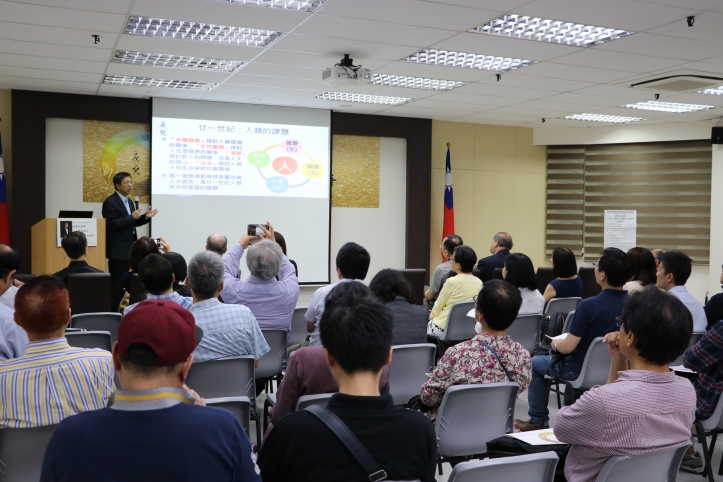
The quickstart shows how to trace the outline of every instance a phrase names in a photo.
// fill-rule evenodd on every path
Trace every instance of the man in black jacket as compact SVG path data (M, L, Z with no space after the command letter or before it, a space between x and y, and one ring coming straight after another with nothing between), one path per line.
M481 273L480 277L483 282L491 280L495 269L504 267L505 260L513 246L512 238L507 232L498 232L493 238L490 248L492 255L479 260L477 268Z
M118 172L113 179L116 191L103 202L102 209L102 215L106 220L106 255L111 276L111 300L114 312L122 299L122 276L127 269L128 253L133 243L137 238L136 227L142 226L148 223L151 218L156 215L157 210L152 210L150 206L144 214L137 208L132 200L128 198L133 188L133 180L128 172Z
M69 266L60 271L53 274L55 277L60 279L67 285L69 275L83 273L103 273L104 271L91 266L86 262L87 250L87 238L83 232L78 231L71 232L64 237L61 242L62 247L66 254L70 259Z

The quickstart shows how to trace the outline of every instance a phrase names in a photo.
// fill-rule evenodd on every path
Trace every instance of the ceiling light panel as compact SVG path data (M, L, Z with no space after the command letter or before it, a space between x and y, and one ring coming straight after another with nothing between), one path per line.
M451 81L447 80L413 77L402 76L382 74L373 74L372 83L378 85L407 88L430 90L450 90L467 84L467 82Z
M207 91L213 89L219 83L211 83L190 81L159 79L144 77L113 75L105 75L103 82L104 84L139 87L157 87L174 89L193 90L202 90Z
M570 120L587 121L609 123L624 123L641 121L646 119L636 117L632 117L608 115L596 114L583 113L561 117L564 119Z
M628 108L655 111L678 113L687 113L708 110L717 108L716 106L710 105L702 105L692 104L676 103L653 101L648 101L644 102L640 102L633 104L627 104L620 107Z
M259 47L266 47L282 36L283 32L220 25L179 20L164 19L149 17L131 16L124 31L125 34L148 36L194 41L241 45Z
M499 71L507 71L534 64L537 61L504 57L499 57L479 54L456 52L443 50L429 49L425 49L401 60L401 61L414 63L466 68Z
M582 47L589 47L634 34L636 32L617 29L594 26L513 14L507 14L499 17L485 24L472 28L470 32L553 43Z
M212 1L235 4L250 5L277 9L281 9L307 12L312 13L328 0L303 1L301 0L210 0Z
M230 73L236 70L246 62L240 61L234 61L228 60L165 54L122 50L117 50L111 62L119 63L150 66L172 68L209 71Z
M325 92L314 97L315 99L342 102L350 102L376 104L389 105L401 105L417 100L412 98L407 98L384 96L347 93L343 92Z
M723 95L723 86L719 86L719 87L705 89L703 90L697 91L697 93L704 94Z

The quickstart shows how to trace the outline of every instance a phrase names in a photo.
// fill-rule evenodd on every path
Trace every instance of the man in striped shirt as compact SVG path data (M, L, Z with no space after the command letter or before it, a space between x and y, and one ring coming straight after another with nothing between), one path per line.
M174 291L173 286L175 279L171 262L162 256L155 254L150 254L143 259L139 265L139 277L143 285L148 292L146 300L168 300L173 302L188 310L193 305L193 299L189 297L184 297ZM138 303L126 307L123 314L126 315L134 309Z
M113 381L114 370L110 352L98 349L85 349L70 347L63 335L71 317L67 288L59 279L49 276L39 276L20 287L15 300L15 321L27 332L29 340L23 356L0 363L0 425L19 428L53 425L68 417L79 413L103 408L115 388Z

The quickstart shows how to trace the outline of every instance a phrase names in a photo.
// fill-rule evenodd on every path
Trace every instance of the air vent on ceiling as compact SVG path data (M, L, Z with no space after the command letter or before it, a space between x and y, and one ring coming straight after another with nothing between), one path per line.
M679 92L697 91L719 85L723 85L723 77L695 75L673 75L648 80L631 84L630 87L644 89L660 91Z

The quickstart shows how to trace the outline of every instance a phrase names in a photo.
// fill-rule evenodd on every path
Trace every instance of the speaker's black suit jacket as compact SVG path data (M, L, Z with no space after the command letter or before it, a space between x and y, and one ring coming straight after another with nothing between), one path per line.
M135 228L147 224L150 220L143 214L137 219L133 218L132 214L128 214L124 202L116 192L115 192L103 202L102 209L102 215L106 220L106 258L114 260L127 260L130 247L137 238L135 232ZM134 200L128 199L131 212L135 210L135 205Z

